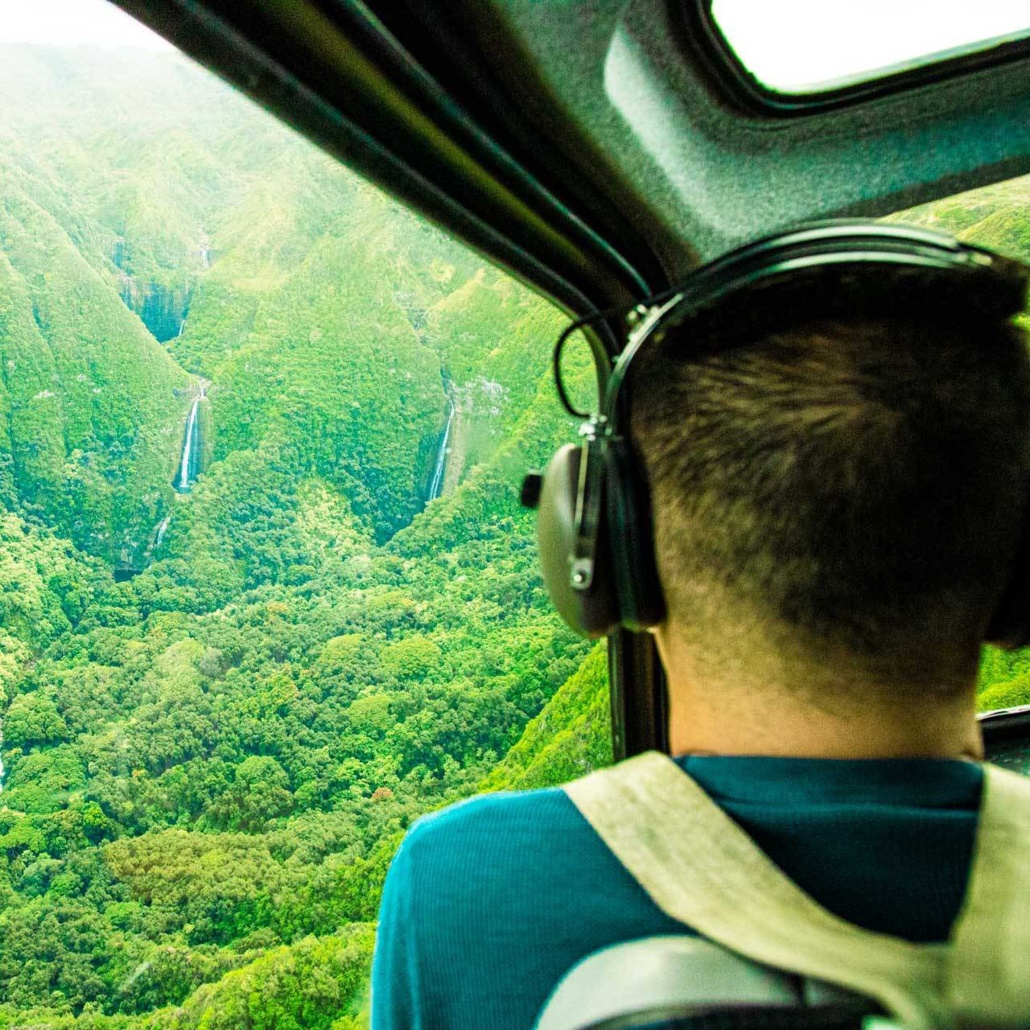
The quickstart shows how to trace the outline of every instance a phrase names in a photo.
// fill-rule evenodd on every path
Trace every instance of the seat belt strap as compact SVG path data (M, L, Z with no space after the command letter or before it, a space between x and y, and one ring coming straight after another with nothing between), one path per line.
M912 1030L924 1030L951 1025L944 997L945 945L919 945L861 929L831 914L793 884L699 786L666 756L649 752L565 786L568 796L628 871L666 914L731 950L766 965L836 984L878 1001Z
M1030 1024L1030 779L985 765L984 793L967 895L949 945L919 945L856 927L830 913L793 884L695 782L668 758L653 751L565 786L571 800L631 874L665 913L730 949L767 965L836 984L875 999L909 1027L1016 1026Z
M984 794L966 899L953 932L948 974L950 1008L959 1022L964 1025L1025 1026L1030 1022L1030 779L990 765L985 766Z

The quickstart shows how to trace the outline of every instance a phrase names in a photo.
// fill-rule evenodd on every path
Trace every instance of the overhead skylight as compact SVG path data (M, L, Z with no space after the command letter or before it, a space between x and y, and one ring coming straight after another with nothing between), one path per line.
M852 0L710 0L713 20L742 65L766 88L781 93L809 93L841 88L1030 37L1030 3L1023 0Z

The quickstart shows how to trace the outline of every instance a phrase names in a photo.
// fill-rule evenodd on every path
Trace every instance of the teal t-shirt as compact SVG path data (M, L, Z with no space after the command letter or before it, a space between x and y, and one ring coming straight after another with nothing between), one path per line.
M614 857L560 789L480 796L419 820L409 832L391 866L383 894L372 981L372 1030L529 1030L552 989L570 967L598 949L635 938L691 931L662 913ZM720 756L684 758L677 761L800 887L836 915L865 928L924 943L946 940L966 889L982 788L982 767L957 760L827 760Z

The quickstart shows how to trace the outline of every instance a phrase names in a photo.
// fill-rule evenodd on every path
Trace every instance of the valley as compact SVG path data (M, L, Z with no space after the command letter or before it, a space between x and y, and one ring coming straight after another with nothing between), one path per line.
M584 769L606 757L604 654L575 639L551 613L535 571L532 521L516 504L520 475L569 432L548 382L549 346L562 318L545 304L408 214L178 56L24 46L0 52L0 667L3 777L0 795L0 1026L236 1027L239 1006L259 982L264 999L248 1026L361 1027L378 892L391 853L412 818L501 776L513 745L552 756L531 773L512 765L511 783L544 782L557 756ZM552 697L564 690L591 701L572 726L530 731Z

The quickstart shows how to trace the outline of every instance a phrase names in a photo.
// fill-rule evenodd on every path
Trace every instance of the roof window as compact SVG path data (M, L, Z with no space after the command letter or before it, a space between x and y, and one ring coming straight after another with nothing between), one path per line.
M1030 10L1025 0L939 0L931 5L922 0L847 0L832 3L820 0L709 0L712 22L743 69L763 87L772 93L802 95L836 91L1030 39Z

